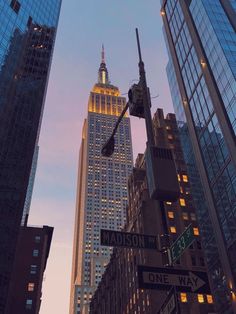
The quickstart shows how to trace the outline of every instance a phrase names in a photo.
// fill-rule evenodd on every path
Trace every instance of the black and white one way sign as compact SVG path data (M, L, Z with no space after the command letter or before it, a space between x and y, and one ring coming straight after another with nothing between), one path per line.
M204 272L183 270L176 269L170 268L160 268L144 266L138 266L139 288L148 289L152 289L169 290L173 286L175 286L177 291L197 293L210 293L209 283L208 281L207 274Z

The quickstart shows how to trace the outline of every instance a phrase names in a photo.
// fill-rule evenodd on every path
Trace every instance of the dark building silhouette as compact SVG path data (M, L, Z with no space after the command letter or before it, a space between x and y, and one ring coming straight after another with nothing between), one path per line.
M92 314L103 314L108 313L121 314L132 314L136 313L143 314L149 314L158 313L167 296L167 291L159 290L139 289L138 282L137 265L143 265L157 267L164 267L167 261L160 252L153 250L119 248L115 248L110 261L99 285L92 299L90 309ZM155 139L158 146L172 149L174 158L176 165L181 194L179 200L175 202L164 202L164 211L167 223L167 227L172 242L192 223L194 234L196 239L176 263L173 268L193 270L206 271L205 260L201 244L201 238L194 206L185 162L181 147L176 119L174 114L169 114L164 119L163 110L158 109L154 116L153 120ZM134 168L128 182L128 198L129 204L127 208L127 221L124 231L152 235L163 234L163 226L162 217L158 202L150 199L147 187L145 165L145 155L139 154ZM204 294L179 292L177 295L178 303L182 314L214 313L214 301L211 294Z
M235 139L236 129L236 51L236 4L234 0L214 0L210 1L200 0L179 1L163 0L161 14L163 18L165 38L169 56L167 71L174 107L180 130L180 135L186 162L189 168L190 180L199 221L212 290L216 304L216 308L219 313L236 313L236 143Z
M17 313L21 314L28 313L38 314L40 309L42 293L42 283L50 248L53 231L52 227L45 226L41 227L26 226L22 226L19 233L17 249L16 251L14 267L12 272L11 281L8 298L8 313Z
M35 146L37 145L50 66L61 1L57 0L36 1L28 0L22 3L16 0L8 1L0 0L0 23L2 32L0 34L0 313L7 313L6 306L18 235L20 227Z

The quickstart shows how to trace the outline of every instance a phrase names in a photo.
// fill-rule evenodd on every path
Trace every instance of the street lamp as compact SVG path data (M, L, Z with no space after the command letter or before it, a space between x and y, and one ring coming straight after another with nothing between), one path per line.
M105 157L109 157L113 154L115 145L115 139L114 137L115 135L119 125L129 106L129 102L127 102L127 103L118 119L116 123L112 133L110 137L107 141L103 146L101 152L101 154Z
M139 60L139 82L131 87L128 93L129 100L123 110L116 123L113 131L110 137L103 147L101 152L104 157L109 157L114 153L115 141L114 137L120 123L128 108L130 112L130 115L145 119L147 138L145 159L147 178L149 193L151 198L161 201L176 201L179 197L180 193L176 170L171 149L163 147L159 147L155 145L152 120L150 106L151 108L151 103L149 89L146 82L146 76L144 66L142 59L139 39L138 30L136 27L136 32Z

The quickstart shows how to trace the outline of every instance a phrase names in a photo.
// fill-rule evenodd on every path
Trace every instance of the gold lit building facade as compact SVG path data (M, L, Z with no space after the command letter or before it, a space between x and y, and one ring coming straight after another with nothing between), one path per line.
M98 83L94 85L89 97L88 106L88 115L84 122L80 151L78 177L74 237L70 305L70 314L82 314L89 312L89 304L93 294L99 282L110 259L112 248L100 246L100 228L118 230L124 226L126 217L126 210L128 193L127 190L127 181L132 169L133 163L130 121L126 114L120 125L115 140L115 150L112 157L106 158L101 155L101 148L111 134L115 123L126 103L126 99L121 96L118 88L110 84L107 70L104 58L104 49L102 52L102 60L98 74Z

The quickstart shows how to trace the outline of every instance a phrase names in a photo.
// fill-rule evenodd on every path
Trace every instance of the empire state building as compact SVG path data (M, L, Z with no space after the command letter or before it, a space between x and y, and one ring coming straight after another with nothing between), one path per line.
M112 248L100 246L100 229L120 230L124 226L126 218L127 194L127 183L128 177L131 172L133 164L130 119L125 115L118 129L115 139L115 150L112 157L106 158L101 155L101 148L111 134L115 124L126 103L126 99L122 97L118 88L110 83L105 61L103 47L102 52L102 58L98 74L98 83L95 84L90 94L88 104L88 115L84 122L82 133L82 139L80 148L79 159L76 207L74 231L74 239L72 267L70 307L70 314L82 314L89 312L89 303L94 292L110 259Z

